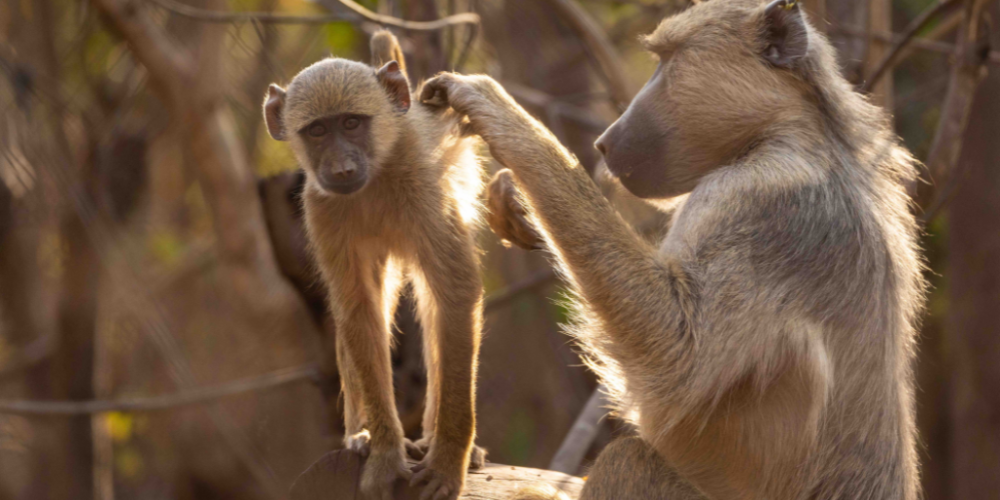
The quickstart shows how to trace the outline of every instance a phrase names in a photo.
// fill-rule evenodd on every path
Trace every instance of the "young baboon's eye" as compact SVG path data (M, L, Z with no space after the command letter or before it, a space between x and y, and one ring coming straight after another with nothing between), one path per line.
M356 129L360 126L361 122L358 118L351 117L344 120L343 125L344 129L348 130L352 130Z
M326 132L326 127L320 123L316 123L309 127L307 132L310 136L314 137L318 137L323 136Z

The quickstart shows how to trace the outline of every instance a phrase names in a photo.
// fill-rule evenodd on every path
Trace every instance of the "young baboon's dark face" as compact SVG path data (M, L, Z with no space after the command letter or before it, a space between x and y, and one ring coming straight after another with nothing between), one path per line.
M596 147L603 155L609 169L629 191L642 198L666 198L690 192L705 175L732 162L751 148L772 127L794 118L805 106L801 86L792 70L804 54L808 43L803 22L795 4L774 8L749 0L716 1L702 3L663 22L646 40L646 45L660 60L657 69L626 111L597 141Z
M365 185L369 177L369 165L372 154L371 116L356 114L345 113L314 120L296 132L301 140L308 158L309 165L318 183L324 190L339 194L350 194L359 190Z
M409 109L410 99L408 80L397 63L392 61L377 69L356 62L340 59L327 59L305 69L294 78L287 91L276 85L270 85L264 107L264 114L269 133L277 140L289 141L310 182L327 194L348 195L359 191L377 177L381 167L393 149L399 133L401 118Z

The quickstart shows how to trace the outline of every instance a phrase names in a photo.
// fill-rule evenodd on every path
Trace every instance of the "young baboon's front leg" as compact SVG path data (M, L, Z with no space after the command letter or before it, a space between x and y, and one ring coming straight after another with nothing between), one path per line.
M330 288L332 310L337 323L338 347L344 354L340 355L345 371L344 383L350 412L347 416L350 427L345 443L363 453L368 450L360 487L369 497L381 500L391 500L396 478L410 478L411 472L406 468L402 428L394 404L388 330L383 309L385 259L366 258L358 255L327 258L323 263L325 277L335 285ZM358 431L357 393L364 405L365 431Z
M433 438L437 416L440 388L436 367L439 365L437 345L437 335L434 330L436 309L431 301L425 298L430 296L430 291L423 279L419 279L414 284L417 300L418 313L422 329L423 349L423 357L427 380L422 425L422 437L414 442L406 441L407 451L411 457L420 460L425 457Z
M336 338L336 354L344 401L344 420L345 430L344 443L346 448L357 451L364 455L368 455L369 434L364 428L365 424L364 420L365 416L362 394L359 389L362 383L349 360L349 347L344 340L343 336L339 335Z
M435 337L432 346L436 347L436 365L428 364L428 369L437 386L437 414L433 421L433 435L426 457L414 470L413 484L426 483L424 497L438 499L456 499L461 491L468 466L475 432L475 397L474 392L481 320L482 288L472 237L455 216L452 222L442 220L427 229L427 247L418 249L418 258L422 272L417 284L422 293L417 300L427 302L432 323L423 331Z
M423 331L423 353L427 379L425 406L422 424L423 436L415 442L406 441L407 452L413 458L421 460L425 457L433 442L437 419L441 392L439 372L439 344L440 334L437 330L438 320L436 302L426 299L418 302L418 311ZM473 445L469 466L470 469L479 469L485 465L487 451L479 446ZM415 284L417 297L431 297L432 293L424 279L420 279Z

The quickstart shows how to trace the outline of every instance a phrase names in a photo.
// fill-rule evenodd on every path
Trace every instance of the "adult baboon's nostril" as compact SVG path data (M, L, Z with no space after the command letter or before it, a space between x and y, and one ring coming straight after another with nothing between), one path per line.
M604 140L604 135L595 142L595 147L603 156L607 156L608 152L607 147Z

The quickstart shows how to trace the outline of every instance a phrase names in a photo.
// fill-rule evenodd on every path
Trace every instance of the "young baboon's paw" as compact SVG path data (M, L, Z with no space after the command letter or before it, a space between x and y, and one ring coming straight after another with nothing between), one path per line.
M430 446L430 438L422 438L416 441L412 441L408 438L404 438L404 446L409 457L415 460L422 460L426 455Z
M417 460L421 460L425 458L429 450L431 440L428 438L422 438L414 442L408 439L404 439L404 444L407 451L407 455L412 459ZM486 449L474 444L471 451L469 466L469 470L476 470L480 469L485 465L488 452Z
M508 169L503 169L498 172L489 184L487 205L489 209L487 216L488 223L495 234L505 241L527 250L538 250L543 248L543 238L528 219L528 213L520 200L512 172Z
M345 448L359 453L363 457L368 457L370 452L370 434L368 430L364 430L355 434L347 436L344 440Z
M402 447L386 451L372 451L364 465L361 481L361 491L369 498L373 500L393 500L394 485L398 479L410 480L413 476L412 472L406 467L404 452Z
M461 492L464 481L465 472L460 465L448 467L435 464L433 460L425 460L413 468L414 474L410 481L410 486L425 485L418 500L456 500Z

